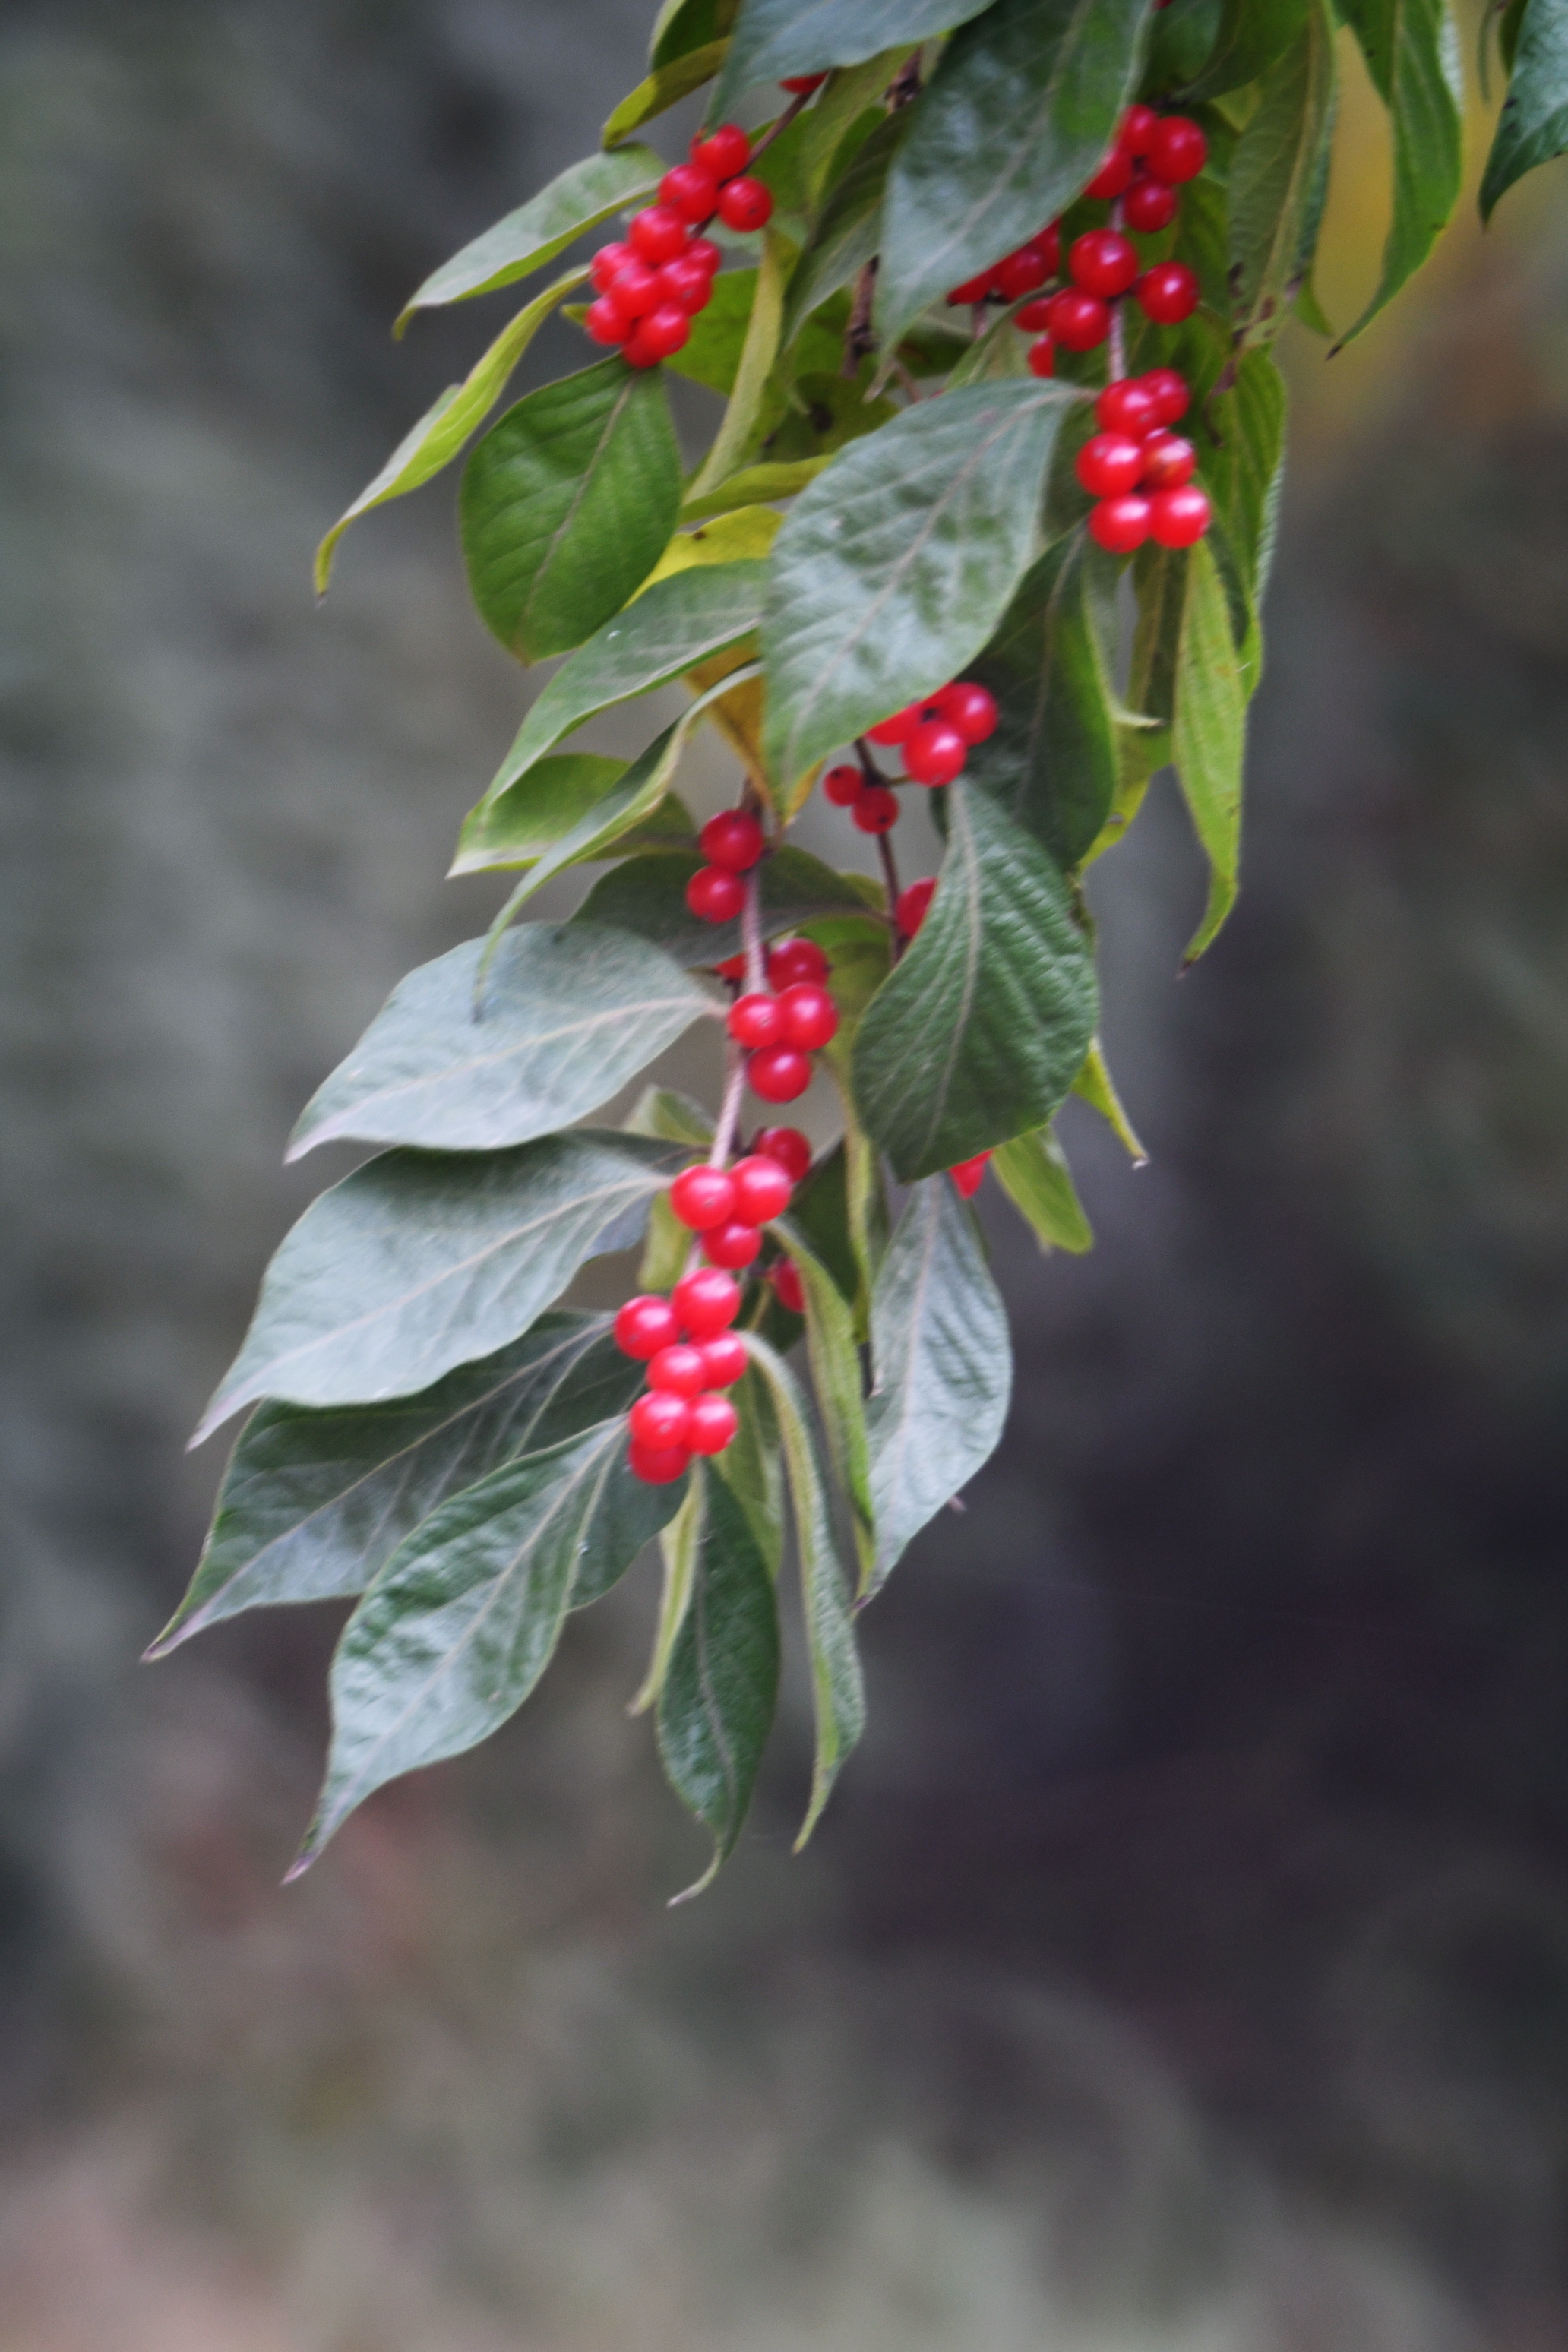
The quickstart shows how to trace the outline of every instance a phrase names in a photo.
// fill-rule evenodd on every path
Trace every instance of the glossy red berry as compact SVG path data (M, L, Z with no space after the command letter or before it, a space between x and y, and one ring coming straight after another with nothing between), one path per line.
M752 1264L760 1254L763 1238L755 1225L737 1220L731 1221L706 1234L703 1238L705 1258L710 1265L739 1272Z
M921 721L924 705L915 702L895 712L868 731L868 740L880 747L893 747L905 741Z
M755 1050L785 1042L784 1023L779 999L776 995L753 992L739 998L727 1015L728 1033L736 1043L748 1050Z
M707 1394L695 1401L691 1408L689 1443L693 1453L712 1456L726 1449L735 1435L738 1426L738 1417L734 1407L724 1396Z
M735 1218L744 1223L759 1226L784 1213L795 1191L791 1177L776 1158L760 1151L740 1160L731 1171L736 1191Z
M1141 439L1154 425L1155 399L1142 378L1124 378L1111 383L1100 394L1095 404L1096 420L1102 431Z
M1096 498L1110 498L1136 488L1142 476L1144 458L1143 443L1128 436L1102 431L1090 437L1083 446L1075 460L1075 469L1079 485Z
M942 688L932 699L937 709L957 730L967 746L973 747L989 739L997 727L999 713L995 698L985 687L972 681L955 681Z
M1207 531L1212 519L1212 505L1206 494L1194 484L1157 490L1150 500L1150 534L1160 546L1173 549L1192 546Z
M987 1151L951 1167L948 1171L956 1188L963 1198L971 1198L978 1190L983 1181L991 1154Z
M1111 201L1121 196L1131 184L1133 168L1131 157L1121 147L1111 150L1082 193L1090 199Z
M1059 223L1054 222L1029 241L1039 247L1047 261L1048 276L1054 276L1059 273L1061 248Z
M719 191L719 178L700 163L693 162L676 165L663 176L658 188L659 202L686 224L694 226L707 221L715 210Z
M741 810L726 810L713 816L701 828L699 845L710 864L738 874L747 872L760 861L765 844L765 835L756 818Z
M748 1081L753 1092L764 1101L779 1103L794 1100L805 1091L811 1080L812 1067L808 1055L784 1045L763 1049L750 1055L747 1066Z
M1040 245L1030 242L1003 258L992 274L992 282L1002 299L1011 302L1043 287L1053 273Z
M1014 323L1022 331L1032 335L1048 331L1055 296L1047 296L1025 304L1016 313Z
M1165 229L1175 217L1179 207L1179 201L1174 189L1164 183L1147 175L1139 175L1122 200L1122 219L1127 228L1143 235L1156 234Z
M1139 493L1131 492L1100 499L1090 511L1088 530L1100 547L1112 553L1130 553L1142 545L1150 533L1151 500Z
M817 982L796 982L784 990L777 1001L784 1020L784 1043L806 1053L822 1049L836 1036L840 1023L837 1009L830 993Z
M682 1171L672 1182L669 1193L670 1204L676 1217L690 1230L701 1233L727 1223L734 1213L735 1194L732 1178L724 1170L700 1165Z
M710 1385L703 1350L689 1343L678 1342L660 1349L649 1362L647 1379L649 1390L668 1391L689 1400L700 1393Z
M1136 157L1147 155L1161 120L1152 107L1135 103L1126 110L1117 133L1117 144L1127 154Z
M1173 425L1184 415L1190 404L1190 392L1185 381L1176 370L1167 368L1152 371L1137 380L1153 404L1149 421L1151 427Z
M964 735L948 717L939 715L921 721L902 748L905 771L913 782L931 788L952 783L963 768L968 747Z
M1027 356L1027 365L1031 373L1042 379L1054 376L1056 364L1056 344L1051 335L1046 332L1031 344Z
M689 239L688 224L669 206L656 205L634 215L628 225L626 241L641 259L654 268L670 260L686 248Z
M690 1404L685 1397L665 1389L647 1391L633 1404L629 1416L629 1433L634 1443L654 1452L684 1446L690 1423Z
M745 131L731 123L720 124L710 134L694 134L689 146L690 160L712 174L717 181L723 182L744 171L750 158L751 142Z
M699 314L711 297L712 275L700 261L687 253L660 267L657 273L658 288L661 301L672 302L690 315Z
M1110 334L1110 312L1105 300L1079 288L1064 289L1054 299L1050 331L1055 341L1074 352L1082 352L1098 347Z
M631 247L623 242L614 241L599 248L595 255L590 265L590 278L597 292L604 293L620 269L636 257Z
M800 1275L793 1263L785 1258L771 1269L767 1277L781 1305L795 1314L804 1314L805 1306L804 1288Z
M718 963L712 968L721 978L739 982L745 978L746 959L743 953L739 953Z
M1196 467L1196 452L1191 442L1162 427L1144 437L1142 487L1152 492L1180 488L1190 482Z
M718 215L733 232L745 233L761 229L771 216L773 207L773 193L763 182L747 176L740 176L729 180L720 191L717 206Z
M731 1386L743 1377L749 1360L744 1341L739 1334L728 1330L702 1342L699 1350L705 1369L704 1388L710 1391Z
M745 902L746 886L740 877L722 868L704 865L692 876L686 886L685 898L689 910L701 920L716 923L731 922L740 915Z
M690 1454L687 1448L652 1449L632 1441L628 1448L628 1464L633 1475L644 1482L657 1484L671 1483L684 1475L689 1465Z
M1106 300L1117 298L1131 286L1139 272L1139 257L1130 239L1116 229L1105 228L1087 231L1074 241L1068 256L1068 268L1074 285Z
M1168 325L1179 323L1191 315L1197 306L1201 289L1195 272L1187 265L1174 260L1156 264L1139 278L1134 290L1141 308L1153 323Z
M864 789L853 805L851 812L852 821L859 830L876 835L888 831L899 821L900 810L897 795L884 784L871 784Z
M795 1184L800 1182L809 1171L812 1162L812 1149L806 1137L798 1130L786 1127L771 1127L761 1130L754 1140L753 1152L774 1160Z
M591 338L601 344L617 346L624 341L629 331L627 323L614 303L605 297L602 296L587 306L583 321L585 331Z
M956 307L973 306L987 299L991 291L992 272L986 271L950 289L944 298L947 305Z
M815 941L805 939L792 939L778 942L769 950L766 968L769 985L777 992L801 980L826 982L829 972L828 958Z
M602 298L612 305L629 329L641 317L658 305L660 298L658 273L648 263L634 254L612 276Z
M824 794L831 804L842 808L851 806L863 788L865 778L859 766L845 763L829 768L823 779Z
M1171 184L1181 184L1196 177L1203 171L1207 156L1206 138L1199 124L1186 116L1169 116L1158 122L1146 153L1147 168L1153 176Z
M723 257L719 247L705 237L697 236L692 238L681 258L699 265L711 277L721 268Z
M627 1300L618 1311L614 1321L614 1337L622 1352L637 1360L647 1361L680 1337L677 1312L667 1298L654 1294L643 1294Z
M664 302L637 320L625 341L624 354L629 364L638 367L649 367L674 354L687 342L690 330L690 315L676 302Z
M780 87L793 95L809 95L823 85L828 78L826 72L788 78L780 80Z
M681 1328L694 1340L704 1341L714 1337L732 1323L741 1305L741 1288L729 1275L715 1267L700 1267L685 1276L675 1286L670 1299Z
M925 878L910 885L900 894L894 910L895 924L900 936L907 940L913 940L924 920L936 887L935 878Z

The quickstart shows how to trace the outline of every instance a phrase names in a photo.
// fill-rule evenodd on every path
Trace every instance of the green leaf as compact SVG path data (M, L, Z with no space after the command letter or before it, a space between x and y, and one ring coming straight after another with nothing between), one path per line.
M402 980L355 1048L310 1100L296 1127L287 1157L291 1160L324 1141L342 1137L452 1150L487 1150L524 1142L574 1122L606 1100L698 1018L720 1012L715 1000L657 948L626 933L577 923L535 924L514 929L502 941L482 991L475 994L483 940L467 942Z
M693 51L726 37L732 26L740 0L662 0L650 40L649 66L657 71Z
M1516 60L1520 35L1529 0L1508 0L1498 21L1497 31L1500 55L1505 72L1511 74ZM1489 99L1489 90L1486 90L1483 79L1483 94Z
M480 801L464 820L448 878L474 873L531 868L605 804L629 771L626 761L587 754L571 753L546 757L497 799ZM616 836L617 849L662 849L686 845L696 838L696 822L679 797L668 792L647 816Z
M267 1395L314 1406L374 1402L423 1391L457 1364L486 1357L529 1328L587 1257L634 1244L650 1201L682 1162L679 1150L654 1140L579 1129L500 1152L476 1155L398 1150L374 1157L314 1202L285 1238L268 1270L250 1332L197 1429L196 1444L243 1405Z
M767 1387L756 1368L750 1366L731 1395L740 1419L736 1435L712 1466L740 1504L771 1577L776 1580L782 1563L785 1509L783 1461L776 1421Z
M784 462L818 460L809 479L835 452L854 440L877 431L902 412L887 398L868 399L865 371L854 378L807 372L797 373L790 383L787 403L778 421L768 433L764 446L769 455Z
M724 417L702 463L686 489L688 497L701 497L739 467L758 436L769 379L779 347L786 261L790 250L775 227L764 230L752 303Z
M1060 1249L1078 1255L1093 1247L1094 1235L1076 1191L1068 1164L1052 1129L1047 1127L999 1147L990 1164L1007 1197L1034 1231L1043 1250Z
M910 46L976 16L989 0L744 0L735 25L725 68L710 106L710 120L721 119L754 85L858 64L894 46Z
M796 1190L791 1210L792 1222L805 1236L846 1301L855 1301L861 1286L860 1271L851 1231L847 1154L843 1139L817 1157Z
M764 562L755 561L688 567L655 581L565 660L534 701L486 795L492 803L517 782L563 738L596 713L677 679L698 661L741 641L760 621L766 569Z
M280 1403L262 1404L241 1434L224 1479L212 1528L188 1592L147 1657L163 1656L195 1633L250 1608L338 1598L360 1593L410 1531L442 1502L504 1462L558 1443L631 1406L644 1375L615 1345L606 1316L550 1314L521 1339L480 1363L465 1366L417 1396L381 1404L315 1412Z
M709 304L693 319L688 341L665 365L727 399L732 391L753 308L758 271L749 268L722 270L713 280Z
M740 951L740 923L708 924L692 916L684 899L687 884L704 861L697 853L668 852L630 858L600 877L574 919L626 929L665 949L678 964L709 967ZM832 908L863 909L864 904L849 877L840 876L805 851L787 845L770 854L763 867L761 888L763 924L765 936L795 929L801 922Z
M916 1186L909 1196L879 1273L871 1307L874 1383L867 1412L878 1541L874 1570L862 1588L862 1601L879 1590L913 1537L985 1462L998 1443L1006 1416L1011 1383L1011 1347L1005 1314L986 1264L973 1216L944 1174Z
M863 1684L844 1578L813 1437L799 1389L782 1358L753 1332L745 1339L753 1364L766 1382L776 1418L788 1475L801 1576L803 1606L816 1727L813 1782L807 1811L795 1845L797 1853L807 1842L825 1807L840 1768L862 1734L865 1714Z
M1089 575L1100 554L1084 534L1077 533L1048 550L1026 576L995 637L965 674L988 686L998 700L996 733L969 754L964 776L987 790L1017 823L1042 843L1063 868L1077 866L1099 835L1110 812L1118 777L1118 747L1110 671Z
M800 177L808 199L813 225L820 218L825 193L849 169L858 152L876 128L884 112L887 93L915 49L902 43L847 68L835 70L798 124L800 135Z
M647 147L635 146L589 157L568 168L527 204L470 242L422 284L398 318L395 331L400 333L416 311L486 295L543 267L578 236L655 193L667 166L658 155Z
M342 516L320 545L315 560L314 584L318 596L326 594L336 546L353 521L372 508L416 489L446 467L493 406L537 331L565 294L586 277L586 265L565 273L533 300L502 331L460 385L448 387L403 440L375 477Z
M773 1583L742 1508L721 1478L700 1475L700 1515L688 1603L658 1695L658 1729L660 1755L671 1787L715 1839L710 1868L679 1902L703 1891L732 1852L747 1814L776 1705L780 1654L777 1611Z
M1528 0L1517 34L1508 87L1487 161L1479 194L1480 216L1485 223L1504 194L1531 170L1568 150L1568 0Z
M331 1670L332 1738L325 1786L291 1878L307 1868L350 1812L389 1780L476 1746L509 1718L530 1695L552 1655L576 1584L586 1577L605 1591L678 1508L682 1485L652 1486L633 1476L626 1462L626 1424L619 1419L500 1469L444 1504L400 1547L357 1608L340 1642Z
M706 1108L675 1089L650 1086L645 1090L626 1123L627 1132L658 1138L682 1144L706 1156L713 1139L713 1121Z
M1083 1066L1074 1082L1073 1092L1090 1105L1109 1123L1136 1168L1148 1164L1149 1155L1131 1124L1118 1093L1098 1037L1092 1042Z
M1079 396L1071 388L1032 382L968 386L909 408L874 436L850 444L797 500L775 540L762 635L768 689L767 738L771 770L785 789L829 751L958 673L992 636L1038 545L1040 500L1058 427Z
M1260 604L1268 584L1283 472L1287 400L1286 383L1270 352L1254 351L1241 355L1232 388L1211 404L1209 414L1218 421L1213 447L1204 446L1202 478L1211 494L1242 571L1247 593L1255 604Z
M1311 260L1322 208L1335 114L1336 78L1333 24L1324 0L1312 0L1298 40L1271 67L1259 86L1257 104L1237 141L1229 183L1229 267L1237 335L1265 341L1281 326Z
M602 142L605 149L615 149L637 129L659 115L710 80L722 63L726 45L721 39L688 52L654 71L619 102L603 126Z
M1188 584L1182 623L1173 749L1184 794L1211 867L1211 887L1204 919L1186 951L1183 963L1189 966L1213 940L1234 903L1237 886L1246 698L1224 593L1207 543L1202 541L1187 553Z
M1226 0L1217 32L1203 65L1176 93L1184 106L1210 100L1262 78L1281 55L1300 37L1307 12L1307 0L1269 0L1269 5L1259 6L1257 0ZM1156 39L1163 26L1156 26Z
M849 285L879 248L883 194L891 163L908 131L911 110L904 109L886 118L865 142L831 193L790 278L781 335L782 347L789 348L808 315L835 292Z
M1043 229L1080 193L1112 142L1117 121L1139 79L1149 0L996 0L952 38L913 112L913 125L889 177L875 320L885 337L892 340L926 307Z
M703 1505L701 1471L689 1482L679 1509L661 1531L659 1540L662 1572L661 1596L651 1657L646 1678L627 1707L633 1717L647 1711L658 1699L686 1613L694 1582Z
M633 370L617 355L523 396L477 445L463 473L460 499L462 541L472 592L483 621L507 649L529 663L578 646L626 603L652 570L674 529L682 495L679 459L659 370Z
M738 508L789 499L823 471L831 453L784 462L769 462L743 468L701 497L688 499L681 508L681 522L698 521Z
M855 1542L864 1580L875 1556L875 1536L864 1408L862 1370L851 1313L840 1287L795 1222L785 1218L772 1226L799 1272L805 1295L807 1348L816 1401L835 1471L849 1504Z
M1358 334L1421 266L1455 207L1462 184L1464 89L1458 32L1447 0L1346 0L1344 14L1362 47L1372 79L1389 111L1394 146L1394 204L1379 287L1365 310L1336 345L1336 350ZM1567 78L1562 93L1568 110Z
M867 1129L905 1181L933 1173L1048 1122L1069 1089L1095 1030L1097 997L1092 957L1061 874L1047 854L984 793L960 783L948 787L948 845L940 884L921 931L862 1019L854 1046L854 1091Z

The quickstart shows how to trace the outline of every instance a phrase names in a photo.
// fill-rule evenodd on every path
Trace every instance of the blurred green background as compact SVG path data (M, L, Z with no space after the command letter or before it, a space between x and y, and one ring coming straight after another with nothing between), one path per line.
M505 309L386 325L432 265L583 151L642 62L641 0L12 0L0 12L3 946L4 1532L0 1713L0 2346L18 2352L1545 2352L1568 2339L1568 1619L1562 1551L1568 1485L1568 165L1538 174L1483 240L1470 215L1397 311L1337 360L1291 331L1298 436L1252 750L1245 898L1208 961L1174 984L1203 883L1181 813L1163 786L1100 878L1110 1055L1153 1164L1135 1174L1087 1116L1064 1122L1100 1247L1043 1261L989 1188L982 1202L1015 1317L1020 1380L1005 1447L864 1622L873 1727L808 1855L788 1858L805 1760L798 1690L742 1854L701 1905L667 1912L700 1853L625 1712L649 1627L647 1576L574 1630L541 1696L494 1745L377 1798L300 1887L279 1891L320 1767L330 1612L245 1620L150 1670L135 1664L195 1560L221 1449L186 1458L184 1436L238 1340L263 1261L321 1175L278 1166L294 1111L407 967L481 928L495 889L440 883L455 827L510 737L526 689L467 609L443 488L359 525L321 614L308 592L313 541ZM1374 278L1388 178L1377 111L1352 59L1321 293L1342 320ZM531 358L537 376L581 361L563 326Z

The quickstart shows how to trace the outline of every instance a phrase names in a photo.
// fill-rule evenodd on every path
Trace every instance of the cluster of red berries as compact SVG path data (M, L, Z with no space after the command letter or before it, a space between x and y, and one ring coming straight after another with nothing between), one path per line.
M674 166L660 181L658 203L631 217L625 240L605 245L595 254L589 272L597 295L584 315L584 326L595 341L620 348L629 365L648 368L681 349L689 338L691 319L706 307L722 257L718 247L700 233L715 216L740 234L762 228L773 213L773 194L763 183L744 174L752 146L744 130L725 123L709 134L693 136L688 163Z
M689 880L685 894L688 908L699 919L718 924L737 919L747 897L744 877L760 862L766 845L765 835L758 820L742 810L728 810L709 820L700 830L700 845L707 863Z
M995 700L986 688L973 682L953 681L868 730L868 742L900 750L907 781L934 789L952 782L962 772L970 749L990 738L999 719ZM847 762L832 766L822 778L825 795L832 804L847 810L858 829L872 835L886 833L898 821L899 799L867 755L858 764Z
M749 1360L744 1340L731 1328L742 1304L742 1287L729 1269L748 1267L762 1251L761 1226L783 1213L811 1161L810 1145L797 1129L764 1129L752 1152L728 1170L706 1164L688 1169L671 1184L669 1200L679 1220L701 1239L707 1262L678 1280L669 1297L645 1293L625 1303L615 1318L614 1336L624 1354L647 1364L647 1390L630 1409L628 1462L635 1475L649 1483L668 1483L683 1475L693 1454L719 1454L730 1444L739 1426L734 1406L722 1392L741 1379ZM776 1294L798 1313L804 1302L797 1272L783 1259L769 1277Z
M1163 369L1112 382L1098 397L1094 410L1099 429L1079 450L1075 463L1078 480L1097 499L1087 526L1099 544L1112 553L1129 553L1151 538L1163 548L1190 547L1207 531L1212 519L1211 500L1192 479L1197 464L1194 443L1170 430L1190 404L1188 387L1177 371Z
M827 957L813 940L794 938L773 946L766 958L767 988L739 995L727 1014L728 1034L746 1053L746 1076L752 1092L767 1103L793 1101L807 1089L814 1071L811 1055L831 1042L839 1026L838 1010L826 984L830 971ZM732 959L720 969L725 977L743 978L744 959Z

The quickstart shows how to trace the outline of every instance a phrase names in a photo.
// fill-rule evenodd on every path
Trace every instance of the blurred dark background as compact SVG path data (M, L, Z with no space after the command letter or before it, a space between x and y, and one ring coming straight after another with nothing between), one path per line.
M1543 2352L1568 2338L1568 1625L1562 1551L1568 1485L1568 251L1561 165L1508 201L1489 239L1468 225L1400 312L1340 359L1289 342L1300 427L1251 757L1247 893L1211 958L1173 983L1203 887L1180 810L1162 790L1100 879L1111 1058L1153 1163L1135 1175L1088 1114L1063 1122L1100 1244L1088 1259L1040 1258L997 1199L984 1205L1016 1321L1018 1398L1004 1451L865 1621L873 1727L807 1857L788 1859L805 1748L796 1697L742 1855L701 1905L665 1911L700 1852L626 1714L649 1621L647 1579L578 1625L538 1700L489 1748L385 1792L299 1888L279 1891L320 1767L329 1612L247 1619L150 1670L135 1662L185 1581L221 1461L182 1442L239 1337L264 1258L321 1178L278 1163L296 1108L406 968L481 927L494 894L440 882L456 824L510 737L525 689L466 608L444 489L362 523L320 615L307 577L320 531L506 314L504 301L386 332L414 282L579 152L642 66L645 0L9 0L0 10L3 992L4 1570L0 1664L0 2342L24 2352L794 2352L966 2347L991 2352ZM1323 290L1343 318L1375 270L1386 178L1373 107L1349 90ZM532 355L536 376L577 363L564 327Z

